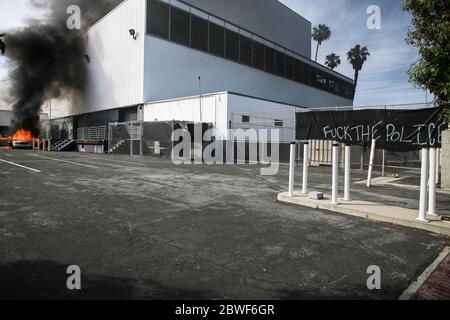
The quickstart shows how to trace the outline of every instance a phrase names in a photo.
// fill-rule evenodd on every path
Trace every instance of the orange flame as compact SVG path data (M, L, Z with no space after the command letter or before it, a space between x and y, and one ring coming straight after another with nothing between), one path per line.
M33 139L34 138L31 132L24 129L19 129L12 135L11 139L12 141L31 142Z

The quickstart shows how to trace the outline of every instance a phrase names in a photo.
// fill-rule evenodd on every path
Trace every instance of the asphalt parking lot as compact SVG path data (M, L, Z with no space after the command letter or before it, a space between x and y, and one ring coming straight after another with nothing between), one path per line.
M91 299L395 299L437 256L448 240L426 232L312 209L286 205L276 202L277 193L286 189L288 167L281 166L279 175L268 177L259 176L259 167L247 165L237 166L174 165L168 161L121 156L0 150L0 298ZM390 187L378 187L370 190L354 184L354 197L417 208L417 191ZM70 292L66 287L66 267L77 264L82 269L82 290ZM317 190L329 189L329 168L311 169L310 182ZM372 265L380 266L382 273L382 290L367 290L367 268ZM438 209L447 212L450 207L449 195L438 195ZM363 173L354 172L353 180L364 179Z

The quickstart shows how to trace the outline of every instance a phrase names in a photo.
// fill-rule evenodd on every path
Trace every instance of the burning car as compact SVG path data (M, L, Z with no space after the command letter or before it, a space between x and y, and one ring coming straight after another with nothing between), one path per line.
M23 129L18 129L11 138L12 146L13 149L32 149L32 146L33 136L30 132Z

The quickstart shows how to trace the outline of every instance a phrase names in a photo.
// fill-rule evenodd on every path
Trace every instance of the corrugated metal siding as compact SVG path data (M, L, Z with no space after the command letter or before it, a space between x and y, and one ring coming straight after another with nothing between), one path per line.
M146 2L141 0L127 0L91 28L87 34L88 40L88 53L90 57L88 90L83 105L77 112L84 113L138 104L143 102L143 82ZM129 29L135 29L138 35L137 40L133 40L129 33Z

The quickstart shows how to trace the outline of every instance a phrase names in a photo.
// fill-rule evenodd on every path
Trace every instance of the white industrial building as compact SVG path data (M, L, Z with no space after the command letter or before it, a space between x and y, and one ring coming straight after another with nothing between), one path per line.
M283 141L290 142L294 136L292 131L296 108L352 106L353 80L311 61L311 23L276 0L126 0L90 28L86 35L88 42L88 80L86 93L81 103L73 104L67 101L52 101L52 118L59 118L53 123L69 123L69 131L75 135L87 128L107 126L113 122L178 120L208 123L223 131L233 128L234 123L252 123L252 115L263 113L264 120L273 119L273 126L284 128Z

